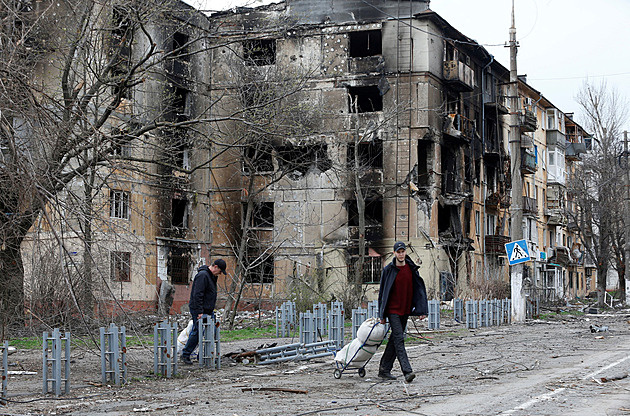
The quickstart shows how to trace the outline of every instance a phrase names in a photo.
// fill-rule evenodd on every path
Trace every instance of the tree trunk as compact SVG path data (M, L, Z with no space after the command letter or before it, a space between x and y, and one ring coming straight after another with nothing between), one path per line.
M2 321L0 324L3 326L22 323L24 318L24 271L20 248L20 243L16 243L4 244L0 252L0 316Z

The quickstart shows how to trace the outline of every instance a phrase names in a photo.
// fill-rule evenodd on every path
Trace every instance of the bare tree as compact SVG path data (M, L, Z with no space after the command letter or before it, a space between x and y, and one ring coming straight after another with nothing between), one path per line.
M623 211L622 200L618 198L622 188L622 179L617 162L617 157L621 150L621 131L628 114L627 101L603 81L597 85L586 81L577 96L577 100L582 110L586 130L592 132L594 137L591 151L584 156L583 163L577 166L569 181L569 192L578 209L573 212L569 210L579 228L580 237L590 258L594 260L597 266L597 283L598 305L603 306L605 301L606 281L610 267L615 266L613 259L623 259ZM624 289L623 274L620 274L620 287Z

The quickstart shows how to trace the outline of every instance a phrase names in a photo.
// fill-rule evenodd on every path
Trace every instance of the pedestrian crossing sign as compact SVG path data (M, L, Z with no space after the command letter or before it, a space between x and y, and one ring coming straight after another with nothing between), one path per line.
M528 248L527 241L524 239L511 242L505 244L506 251L509 262L509 265L513 265L517 264L531 260L530 255Z

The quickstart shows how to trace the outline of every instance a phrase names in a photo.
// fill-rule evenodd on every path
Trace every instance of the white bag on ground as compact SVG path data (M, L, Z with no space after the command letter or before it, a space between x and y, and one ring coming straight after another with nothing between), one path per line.
M348 365L350 367L363 367L368 360L374 355L378 347L378 344L373 346L364 345L357 337L351 343L344 346L335 356L335 360L344 366Z
M181 353L187 342L193 325L193 321L189 319L189 322L186 328L179 333L177 340L177 353Z
M365 346L374 346L378 347L383 340L385 336L385 325L380 324L380 321L376 318L367 318L361 325L357 332L357 339L362 343L367 345Z

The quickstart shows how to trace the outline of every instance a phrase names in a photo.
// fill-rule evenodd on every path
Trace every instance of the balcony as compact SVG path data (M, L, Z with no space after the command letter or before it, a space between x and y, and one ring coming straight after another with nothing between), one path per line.
M537 127L537 119L535 113L529 110L524 110L519 116L520 128L522 132L532 132L536 131Z
M546 130L546 138L547 146L553 146L560 147L564 149L566 146L566 136L561 131L557 130Z
M443 124L443 133L447 134L452 137L461 139L469 142L475 135L475 122L457 113L447 114Z
M583 153L586 153L586 147L584 143L579 143L567 142L567 145L565 155L566 159L572 160L576 161L581 159L580 155Z
M527 215L531 215L536 216L538 215L538 206L537 199L524 196L523 197L523 213Z
M559 266L567 267L572 259L568 248L563 246L559 246L551 249L550 248L551 254L548 258L548 264L561 265Z
M446 84L455 90L461 92L468 92L473 90L474 86L474 71L466 64L457 60L449 60L443 62L443 77Z
M484 93L484 104L486 108L486 112L490 112L492 114L496 114L503 115L510 114L506 104L506 97L502 95L498 96L494 94Z
M537 170L536 157L533 152L527 149L521 149L521 170L523 174L535 174Z
M485 248L486 254L506 255L505 244L509 243L511 239L507 236L501 235L485 235Z

